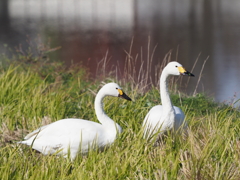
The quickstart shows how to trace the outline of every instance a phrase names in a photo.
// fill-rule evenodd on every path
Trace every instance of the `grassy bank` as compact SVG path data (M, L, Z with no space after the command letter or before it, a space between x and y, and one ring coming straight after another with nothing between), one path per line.
M189 134L187 138L180 136L169 136L161 146L153 147L151 143L145 141L142 137L141 125L146 114L151 107L160 103L158 88L140 89L145 81L140 81L141 86L133 79L134 84L115 78L103 77L97 80L89 80L87 72L81 68L74 68L64 69L60 63L30 63L22 62L10 66L8 65L0 67L0 85L1 89L0 100L0 179L117 179L240 179L240 130L239 111L228 106L215 103L202 94L198 94L194 97L172 93L173 104L182 108L185 113L189 128ZM112 146L103 152L92 151L86 156L80 156L73 162L61 157L51 156L44 156L26 147L22 149L16 146L15 142L20 140L29 132L41 126L63 118L74 117L86 119L97 122L93 104L95 96L101 85L102 80L104 83L115 81L121 85L124 90L134 101L130 102L110 97L105 99L105 112L120 125L124 131ZM128 73L125 78L134 79L132 74Z

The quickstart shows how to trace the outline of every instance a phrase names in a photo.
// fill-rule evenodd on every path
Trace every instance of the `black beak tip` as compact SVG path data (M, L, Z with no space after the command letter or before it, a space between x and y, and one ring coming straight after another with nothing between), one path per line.
M132 99L126 95L123 97L123 96L121 97L129 101L132 101Z
M133 100L129 97L124 93L125 94L119 95L118 96L118 97L131 101Z
M195 75L187 71L188 72L186 72L182 75L185 75L195 77Z

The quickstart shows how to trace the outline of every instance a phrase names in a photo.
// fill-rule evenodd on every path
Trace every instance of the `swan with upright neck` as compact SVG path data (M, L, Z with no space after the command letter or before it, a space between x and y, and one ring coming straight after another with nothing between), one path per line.
M168 90L168 78L172 75L181 75L194 76L193 74L185 70L180 63L176 62L171 62L167 64L167 65L163 70L160 79L160 95L162 103L162 105L157 105L151 108L147 115L146 116L143 123L144 131L144 137L148 139L152 138L156 133L161 134L167 131L168 130L172 130L176 131L177 130L183 125L185 116L183 112L179 107L173 106L170 97Z
M94 103L96 115L100 123L95 122L81 119L65 119L59 120L50 124L39 128L26 136L23 141L18 143L25 144L42 153L45 155L50 154L64 155L64 157L67 157L69 152L72 160L76 157L78 153L85 153L89 151L89 149L99 148L101 149L108 145L112 144L116 138L117 134L122 132L121 127L116 123L109 117L108 117L103 109L103 97L108 96L120 97L131 101L131 99L124 93L119 85L115 83L108 83L101 88L97 94Z

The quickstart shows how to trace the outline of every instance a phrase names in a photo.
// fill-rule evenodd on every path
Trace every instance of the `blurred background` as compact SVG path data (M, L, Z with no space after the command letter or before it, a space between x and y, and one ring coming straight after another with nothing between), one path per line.
M134 58L137 56L147 62L149 54L153 56L152 67L164 60L165 55L171 51L172 55L170 60L178 60L185 68L191 70L197 59L199 59L193 72L197 76L191 79L187 89L187 93L191 94L196 86L199 76L202 76L198 87L197 92L204 92L219 102L231 103L240 98L240 2L239 0L143 0L0 0L0 53L10 55L6 49L12 48L13 49L21 44L23 49L29 47L28 41L40 38L44 42L50 41L51 47L56 47L61 46L61 49L51 53L54 58L64 61L67 66L81 62L85 67L89 69L93 77L96 76L97 64L107 55L109 67L116 66L123 68L126 57L131 48L131 54ZM201 72L202 64L208 58L202 73Z

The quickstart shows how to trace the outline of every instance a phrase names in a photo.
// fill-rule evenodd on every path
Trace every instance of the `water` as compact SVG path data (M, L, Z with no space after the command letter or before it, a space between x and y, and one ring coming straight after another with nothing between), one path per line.
M120 0L10 0L2 0L0 3L0 20L1 24L0 33L0 53L7 53L2 45L7 44L12 48L21 43L25 49L28 46L25 39L35 39L39 36L43 41L47 41L50 37L52 47L61 46L61 49L52 54L55 58L65 61L67 65L80 62L90 70L94 77L96 74L96 68L99 61L104 58L108 51L109 67L116 65L121 68L126 57L126 51L128 51L133 38L132 55L147 60L148 53L149 48L151 53L156 45L156 49L153 58L153 67L163 60L164 56L172 49L172 60L176 59L190 70L199 55L199 60L193 72L197 77L191 79L187 91L189 93L193 92L198 80L204 60L209 57L204 69L202 75L197 91L207 93L217 101L222 102L230 102L240 98L240 85L239 81L240 73L240 1L238 0L162 0ZM151 42L149 47L148 46L149 38Z

